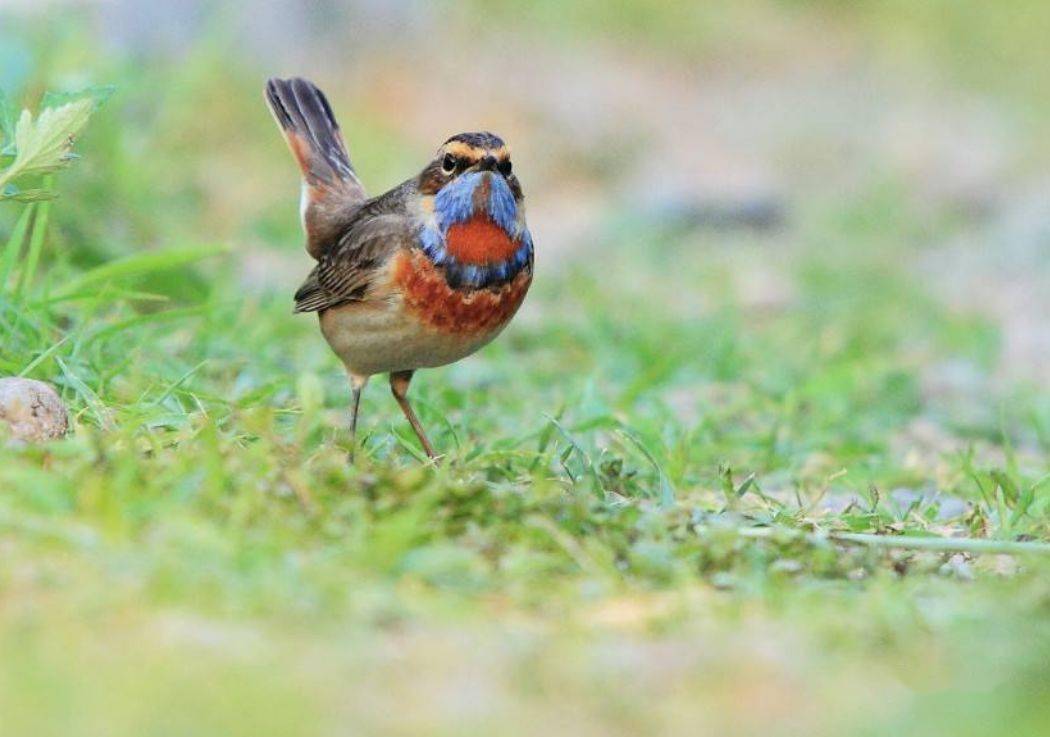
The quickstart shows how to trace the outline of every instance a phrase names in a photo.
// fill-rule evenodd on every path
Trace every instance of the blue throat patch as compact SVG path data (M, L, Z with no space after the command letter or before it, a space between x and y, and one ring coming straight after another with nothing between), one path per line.
M493 173L471 172L461 176L440 190L434 198L435 223L424 227L419 236L420 246L435 265L443 267L449 286L479 288L504 283L511 280L533 259L533 241L526 226L518 239L513 238L518 211L512 192L503 177ZM482 265L460 263L448 252L446 241L448 229L453 225L467 221L475 216L474 193L486 175L490 178L490 190L484 213L510 237L520 244L512 256L505 261Z

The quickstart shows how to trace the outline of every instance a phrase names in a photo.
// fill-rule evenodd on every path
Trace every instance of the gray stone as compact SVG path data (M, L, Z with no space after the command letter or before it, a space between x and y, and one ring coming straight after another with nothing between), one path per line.
M0 378L0 434L7 430L14 440L30 442L41 442L62 437L68 431L68 412L60 397L50 385L36 380L14 377Z

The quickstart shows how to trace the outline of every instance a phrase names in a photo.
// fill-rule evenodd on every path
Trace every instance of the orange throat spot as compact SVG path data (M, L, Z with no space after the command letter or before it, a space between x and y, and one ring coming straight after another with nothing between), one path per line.
M474 265L485 265L504 262L510 259L517 251L518 245L494 222L486 216L481 215L467 221L450 226L446 235L446 246L448 253L460 263Z

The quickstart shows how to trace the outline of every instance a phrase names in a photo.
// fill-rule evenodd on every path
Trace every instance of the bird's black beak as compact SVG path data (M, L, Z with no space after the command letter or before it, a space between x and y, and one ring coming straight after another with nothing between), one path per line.
M495 156L487 155L478 161L477 166L479 171L492 171L495 167L497 162Z

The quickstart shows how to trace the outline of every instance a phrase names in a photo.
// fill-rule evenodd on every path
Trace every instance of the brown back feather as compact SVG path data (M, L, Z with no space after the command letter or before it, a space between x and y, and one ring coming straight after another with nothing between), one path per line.
M391 191L362 205L337 242L320 256L318 264L295 295L295 312L320 311L346 302L367 300L377 277L384 272L392 256L400 250L413 247L416 240L416 222L407 209L408 199L419 194L415 180L410 180Z

